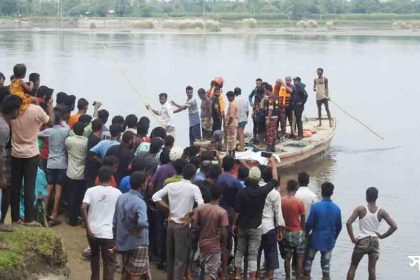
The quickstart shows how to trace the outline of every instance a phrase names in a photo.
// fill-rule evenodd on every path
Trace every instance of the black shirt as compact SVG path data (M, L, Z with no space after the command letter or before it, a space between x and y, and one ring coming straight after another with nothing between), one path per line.
M115 174L115 178L118 184L123 177L130 175L129 174L128 168L134 156L133 152L127 144L121 143L122 144L112 146L112 147L107 150L106 156L115 156L119 159L119 163L117 171Z

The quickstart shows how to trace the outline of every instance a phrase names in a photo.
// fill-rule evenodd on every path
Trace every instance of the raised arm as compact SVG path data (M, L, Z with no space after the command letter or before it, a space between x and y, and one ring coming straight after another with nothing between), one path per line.
M396 223L395 222L386 211L381 209L380 212L379 214L378 212L379 218L383 218L387 223L389 226L389 228L384 234L376 233L377 234L379 239L383 239L388 237L394 233L397 229L398 228Z
M33 87L33 82L29 82L29 86L24 80L20 80L20 84L23 89L25 93L30 93L32 91Z
M357 241L354 235L353 229L352 225L355 221L360 215L360 211L361 207L357 207L353 212L351 215L348 219L346 223L346 225L347 231L351 241L355 244Z

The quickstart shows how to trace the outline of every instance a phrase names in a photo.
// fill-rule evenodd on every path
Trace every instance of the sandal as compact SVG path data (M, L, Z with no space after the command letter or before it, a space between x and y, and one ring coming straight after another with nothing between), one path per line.
M53 218L48 222L48 226L51 227L61 224L62 222L61 220L54 218Z

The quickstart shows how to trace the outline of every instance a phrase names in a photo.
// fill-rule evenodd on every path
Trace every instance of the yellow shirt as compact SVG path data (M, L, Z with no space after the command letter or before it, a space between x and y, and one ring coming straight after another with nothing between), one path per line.
M19 79L14 79L10 85L9 89L11 94L17 96L22 99L22 104L20 108L20 112L23 113L28 107L30 103L31 105L31 98L26 94L25 93L23 88L20 83L21 83L21 80Z

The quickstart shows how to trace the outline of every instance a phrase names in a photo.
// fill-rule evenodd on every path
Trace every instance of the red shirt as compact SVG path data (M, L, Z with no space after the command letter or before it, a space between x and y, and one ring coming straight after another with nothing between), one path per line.
M302 230L301 221L300 219L301 215L305 215L305 211L303 202L295 197L293 196L283 196L281 200L281 203L283 215L285 222L285 229L288 231L298 231Z

